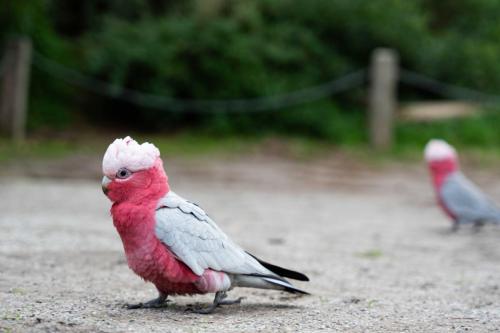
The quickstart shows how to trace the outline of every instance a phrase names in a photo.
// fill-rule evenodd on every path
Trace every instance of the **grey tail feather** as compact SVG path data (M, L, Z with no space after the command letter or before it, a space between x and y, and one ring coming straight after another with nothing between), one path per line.
M251 254L252 253L246 252L255 259L263 266L272 272L280 276L285 277L296 280L303 281L309 281L309 279L305 274L295 271L287 269L271 264L260 259Z
M270 283L283 287L283 290L291 293L298 294L310 295L309 293L299 289L295 287L285 280L278 279L274 277L262 277L262 279Z
M307 295L310 294L293 286L285 279L276 275L252 274L238 274L233 276L234 281L236 286L243 287L258 288L267 289L274 289L286 291L292 293L301 294L305 294Z

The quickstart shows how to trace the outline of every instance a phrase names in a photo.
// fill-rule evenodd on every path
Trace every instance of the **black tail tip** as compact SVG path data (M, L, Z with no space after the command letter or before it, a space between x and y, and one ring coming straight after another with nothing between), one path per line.
M258 261L259 263L272 272L282 277L288 278L301 281L309 281L309 278L304 274L300 272L295 271L278 266L264 261L260 259L248 252L246 253L248 254Z
M300 289L295 288L285 287L285 289L284 290L290 293L301 295L311 295L311 294L307 292Z

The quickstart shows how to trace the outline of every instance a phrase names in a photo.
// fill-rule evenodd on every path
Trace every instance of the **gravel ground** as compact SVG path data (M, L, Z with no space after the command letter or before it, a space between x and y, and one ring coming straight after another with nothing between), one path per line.
M299 298L280 292L243 289L232 290L230 297L246 296L241 305L225 306L210 315L200 315L184 311L187 304L211 302L213 296L175 297L168 308L152 310L126 310L121 307L126 303L143 301L156 296L154 288L133 274L126 265L120 241L109 216L110 204L101 192L98 171L99 159L91 159L86 172L74 171L80 160L58 163L58 168L44 166L11 168L0 179L0 332L270 332L314 332L318 331L381 332L394 331L403 332L498 331L500 327L500 228L488 226L478 233L466 228L456 233L450 233L450 224L435 206L426 171L422 165L413 166L394 164L372 167L338 157L310 163L267 157L247 159L225 159L219 163L203 160L167 161L167 171L176 192L200 204L237 243L261 258L306 273L312 280L308 283L295 283L313 295ZM500 199L500 184L493 171L481 170L469 174L493 196Z

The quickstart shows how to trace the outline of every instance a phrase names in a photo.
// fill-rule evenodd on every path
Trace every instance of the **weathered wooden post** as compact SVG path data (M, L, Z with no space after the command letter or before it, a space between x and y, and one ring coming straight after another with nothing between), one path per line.
M27 107L32 48L30 39L26 38L20 38L10 41L7 45L2 64L3 68L0 101L0 130L10 136L13 140L18 142L24 140L26 133L26 127Z
M381 150L388 149L392 146L393 140L393 124L395 112L397 105L398 55L394 50L385 48L379 48L374 50L371 60L369 98L369 125L370 143L376 149Z

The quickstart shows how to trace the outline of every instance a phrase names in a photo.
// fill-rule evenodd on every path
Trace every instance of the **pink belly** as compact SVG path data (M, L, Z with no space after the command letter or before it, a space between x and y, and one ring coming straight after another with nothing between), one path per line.
M183 263L176 259L170 251L162 244L158 241L151 241L140 247L129 248L125 247L128 265L134 272L145 280L154 283L158 290L170 294L190 294L199 292L194 284L199 278Z
M200 277L193 273L190 268L176 258L165 245L159 242L156 244L152 244L133 251L127 251L127 258L129 266L133 271L145 280L153 283L159 291L170 295L181 294L200 294L220 291L221 290L229 290L231 282L227 274L207 269Z

